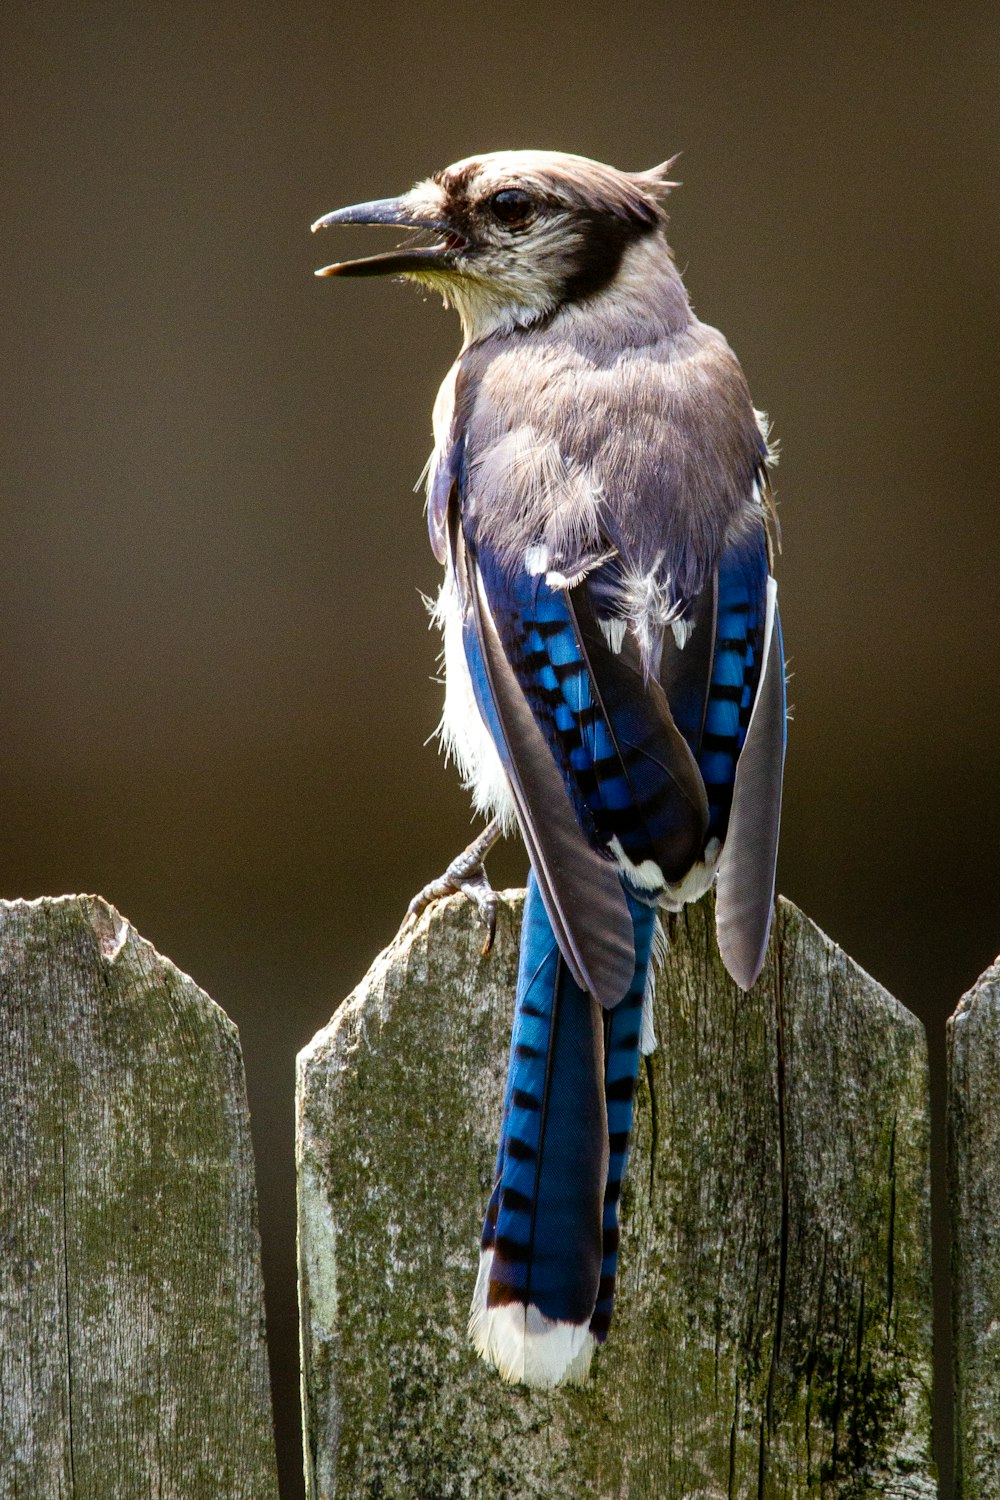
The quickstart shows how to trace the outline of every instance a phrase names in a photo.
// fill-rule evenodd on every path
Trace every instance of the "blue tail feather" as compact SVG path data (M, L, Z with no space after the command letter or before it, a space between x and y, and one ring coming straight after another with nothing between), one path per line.
M651 963L656 914L654 909L628 897L635 932L636 970L632 986L620 1004L605 1014L605 1093L609 1148L608 1171L603 1210L603 1255L598 1299L590 1321L590 1331L598 1342L606 1340L612 1317L617 1269L619 1236L618 1205L627 1166L642 1029L643 1008Z
M548 1318L581 1322L589 1318L601 1257L600 1204L604 1189L606 1151L600 1062L604 1043L601 1007L580 989L565 968L532 875L523 919L521 962L495 1189L496 1226L487 1219L482 1247L494 1249L490 1301L532 1303ZM569 1277L563 1262L567 1236L573 1236L577 1249Z
M636 967L632 985L620 1004L607 1012L575 983L561 958L533 874L525 903L516 1007L494 1189L484 1223L481 1245L488 1268L488 1284L476 1290L486 1305L472 1310L473 1339L509 1378L523 1378L523 1353L510 1355L510 1321L502 1338L490 1333L490 1316L507 1309L522 1319L522 1339L541 1338L552 1325L571 1325L580 1332L577 1342L554 1339L553 1359L566 1361L581 1347L606 1338L611 1319L618 1248L618 1200L626 1165L638 1063L643 1001L651 955L655 910L627 896L635 932ZM553 1383L567 1373L561 1368L546 1370L544 1350L539 1343L533 1355L538 1383Z

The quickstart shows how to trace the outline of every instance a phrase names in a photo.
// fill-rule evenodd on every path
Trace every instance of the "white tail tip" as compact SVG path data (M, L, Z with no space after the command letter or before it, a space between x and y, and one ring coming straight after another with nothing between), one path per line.
M494 1307L488 1307L487 1296L494 1251L481 1251L479 1270L469 1318L468 1332L472 1344L483 1359L495 1368L503 1380L539 1388L552 1388L565 1383L584 1384L587 1378L596 1341L588 1327L548 1318L537 1307L516 1302Z

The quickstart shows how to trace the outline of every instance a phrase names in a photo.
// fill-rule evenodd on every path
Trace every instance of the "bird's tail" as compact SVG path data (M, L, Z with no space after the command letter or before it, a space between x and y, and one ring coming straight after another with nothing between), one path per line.
M475 1348L505 1379L542 1387L585 1379L595 1344L606 1338L612 1317L618 1248L618 1202L628 1154L646 988L649 977L656 917L654 909L628 897L634 927L636 962L632 985L617 1006L606 1011L572 979L558 948L532 874L524 910L515 1018L494 1185L482 1233L480 1265L468 1329Z

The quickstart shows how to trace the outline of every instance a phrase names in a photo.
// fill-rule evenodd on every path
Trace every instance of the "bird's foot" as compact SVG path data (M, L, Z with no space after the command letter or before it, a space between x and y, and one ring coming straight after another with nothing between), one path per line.
M473 842L449 864L442 876L426 885L410 902L403 925L413 923L428 906L448 895L461 892L475 903L486 931L482 951L484 957L491 950L495 938L498 897L491 884L483 863L485 856L500 836L500 825L494 819Z

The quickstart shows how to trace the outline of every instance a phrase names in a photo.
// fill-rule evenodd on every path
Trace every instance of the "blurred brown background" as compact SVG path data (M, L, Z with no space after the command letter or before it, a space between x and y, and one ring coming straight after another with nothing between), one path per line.
M475 150L525 145L570 149L639 169L683 148L671 235L699 314L726 330L781 441L782 609L795 680L779 886L927 1022L934 1057L939 1187L944 1017L1000 946L996 597L998 557L997 25L993 7L762 4L346 5L301 0L159 5L7 0L0 23L0 157L6 200L2 241L2 527L0 669L3 896L99 890L225 1006L241 1027L257 1143L274 1378L286 1500L299 1495L292 1143L293 1057L392 934L413 889L438 871L470 833L466 798L424 741L436 723L435 648L418 593L436 586L415 481L428 451L431 398L458 345L455 321L408 289L372 282L320 283L310 273L346 242L309 239L308 223L323 210L404 189L417 177ZM494 862L495 879L520 880L524 856L511 845ZM939 1357L947 1356L944 1266L938 1258ZM938 1452L947 1477L951 1434L942 1420Z

